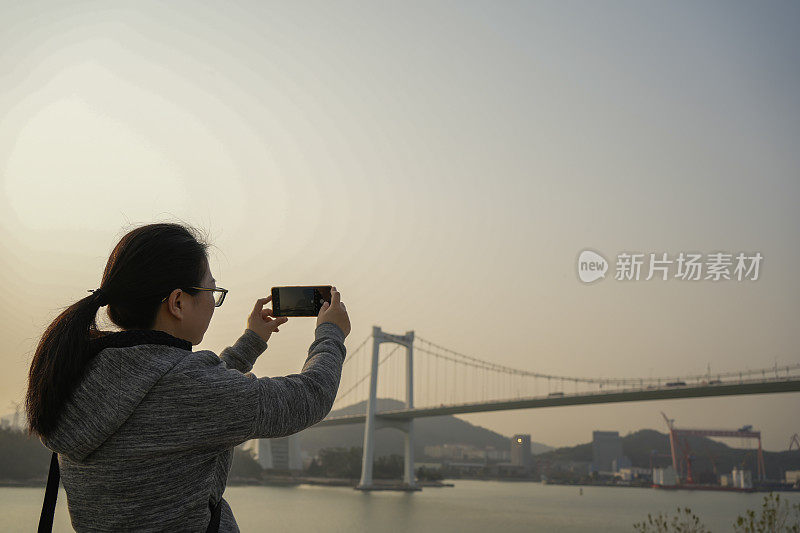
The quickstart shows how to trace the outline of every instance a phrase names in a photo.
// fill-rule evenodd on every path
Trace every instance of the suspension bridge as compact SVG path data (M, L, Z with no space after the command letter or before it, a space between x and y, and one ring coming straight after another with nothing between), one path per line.
M549 374L510 367L452 350L415 335L413 330L401 335L387 333L374 325L372 332L345 359L339 391L332 412L339 406L352 405L366 399L366 413L328 416L314 427L365 423L361 479L357 489L373 490L374 431L386 427L396 428L404 433L404 486L411 490L418 490L414 480L414 440L413 422L415 418L468 413L561 406L788 392L800 392L800 363L747 370L664 377L581 377ZM377 397L402 399L405 408L376 412ZM381 358L380 348L385 343L395 345ZM373 340L371 353L366 349L369 339ZM414 353L420 353L424 356L415 361ZM398 353L405 353L405 357L394 357Z

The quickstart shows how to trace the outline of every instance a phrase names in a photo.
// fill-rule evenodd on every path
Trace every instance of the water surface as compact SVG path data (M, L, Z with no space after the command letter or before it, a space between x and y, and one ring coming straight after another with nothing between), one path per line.
M366 493L345 487L302 486L292 487L232 486L226 489L225 495L243 532L275 531L408 532L447 532L462 533L552 531L579 533L633 531L633 523L646 519L648 513L673 512L678 507L690 507L712 531L732 531L736 517L747 509L759 509L765 493L732 493L697 491L666 491L650 489L606 487L583 487L583 495L579 495L579 487L548 485L531 482L513 482L454 480L456 487L428 488L414 493L380 491ZM0 513L3 531L36 531L45 489L0 487ZM71 531L64 490L60 487L53 531ZM781 493L781 497L800 503L800 493Z

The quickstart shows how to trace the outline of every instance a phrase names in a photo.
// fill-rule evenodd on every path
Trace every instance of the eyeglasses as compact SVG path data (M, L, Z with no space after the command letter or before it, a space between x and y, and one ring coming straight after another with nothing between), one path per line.
M215 307L220 307L222 304L228 291L227 289L221 288L214 288L192 287L185 287L188 289L193 289L207 291L213 291L215 300ZM163 299L162 298L162 303L168 299L169 295Z

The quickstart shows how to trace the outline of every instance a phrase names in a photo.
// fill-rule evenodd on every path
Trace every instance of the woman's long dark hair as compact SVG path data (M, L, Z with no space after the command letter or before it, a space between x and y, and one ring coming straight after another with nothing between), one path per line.
M105 268L100 286L108 303L108 314L111 321L122 329L150 329L154 326L162 299L178 287L191 295L200 292L184 287L200 286L208 265L208 245L193 227L174 223L156 223L135 228L126 234L113 249ZM26 407L28 422L28 435L47 436L54 429L62 407L81 380L92 357L87 351L89 340L107 333L97 330L96 315L101 303L99 295L91 294L68 307L53 321L43 334L33 357L29 373Z

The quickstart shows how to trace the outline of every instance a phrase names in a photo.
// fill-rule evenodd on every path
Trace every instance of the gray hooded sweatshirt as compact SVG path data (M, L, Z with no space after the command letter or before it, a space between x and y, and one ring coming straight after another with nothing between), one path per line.
M224 349L219 356L208 350L193 352L189 342L156 330L132 330L112 333L90 341L90 352L95 353L81 382L66 404L54 431L41 442L58 455L61 478L66 494L71 522L76 531L205 531L212 515L209 507L221 499L231 465L234 447L250 439L281 437L294 434L319 422L330 412L337 392L346 351L343 330L328 321L317 326L302 372L282 377L257 377L249 370L268 344L249 328L233 345ZM220 532L240 531L227 501L221 500Z

